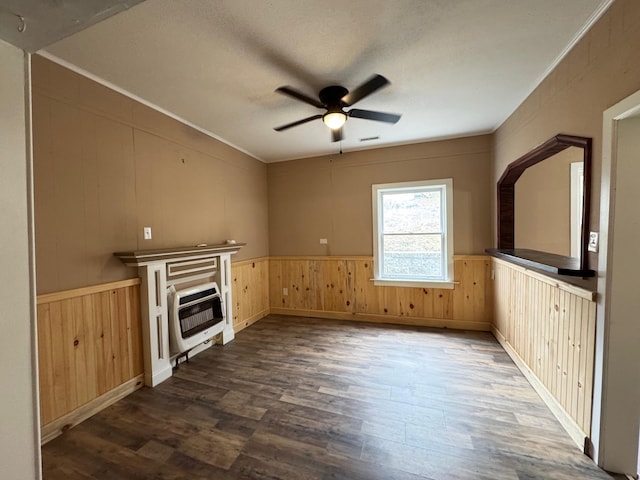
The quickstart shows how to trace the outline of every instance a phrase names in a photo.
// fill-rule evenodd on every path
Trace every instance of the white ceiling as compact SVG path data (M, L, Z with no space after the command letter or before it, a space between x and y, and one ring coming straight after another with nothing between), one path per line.
M344 128L343 151L493 132L526 97L593 20L599 16L612 0L148 0L45 48L45 54L135 96L264 161L270 162L339 152L340 144L330 142L330 131L318 120L278 133L272 128L319 113L318 109L273 91L286 84L315 97L322 87L336 83L352 89L377 72L391 80L391 85L360 101L355 107L403 114L395 126L351 117ZM362 142L367 136L380 139Z

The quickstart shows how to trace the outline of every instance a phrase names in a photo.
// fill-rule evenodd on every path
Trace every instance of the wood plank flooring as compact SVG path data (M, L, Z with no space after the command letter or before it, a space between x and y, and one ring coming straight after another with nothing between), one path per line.
M171 378L154 389L143 388L42 447L45 480L68 479L347 479L351 480L396 479L466 480L613 479L593 464L569 438L491 334L368 324L271 315L239 333L231 344L207 350L179 367Z

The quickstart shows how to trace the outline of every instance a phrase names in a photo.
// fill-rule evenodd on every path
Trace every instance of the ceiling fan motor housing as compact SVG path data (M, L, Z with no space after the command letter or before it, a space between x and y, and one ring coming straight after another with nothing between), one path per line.
M342 108L347 105L342 102L342 98L350 92L345 87L339 86L330 86L322 89L319 93L319 98L322 103L326 106L329 112L342 112Z

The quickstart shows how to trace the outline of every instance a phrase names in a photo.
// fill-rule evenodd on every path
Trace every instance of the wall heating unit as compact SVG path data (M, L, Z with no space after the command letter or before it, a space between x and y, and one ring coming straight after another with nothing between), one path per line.
M178 291L173 286L169 290L169 324L171 353L182 353L187 352L196 346L210 339L223 331L225 324L225 317L223 303L217 283L209 282Z

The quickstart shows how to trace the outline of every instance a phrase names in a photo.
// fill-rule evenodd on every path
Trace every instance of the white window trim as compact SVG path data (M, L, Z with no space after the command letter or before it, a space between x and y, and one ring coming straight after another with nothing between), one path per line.
M451 289L455 288L453 258L453 178L394 183L372 185L373 238L374 274L374 285L379 286L422 287L445 289ZM385 191L392 190L399 191L403 189L412 190L419 187L431 187L433 186L444 186L443 192L446 211L443 220L444 224L442 229L445 233L444 251L443 255L445 259L446 271L444 280L420 280L385 278L381 275L380 249L381 245L380 238L382 232L378 229L381 222L381 212L378 207L381 194Z

